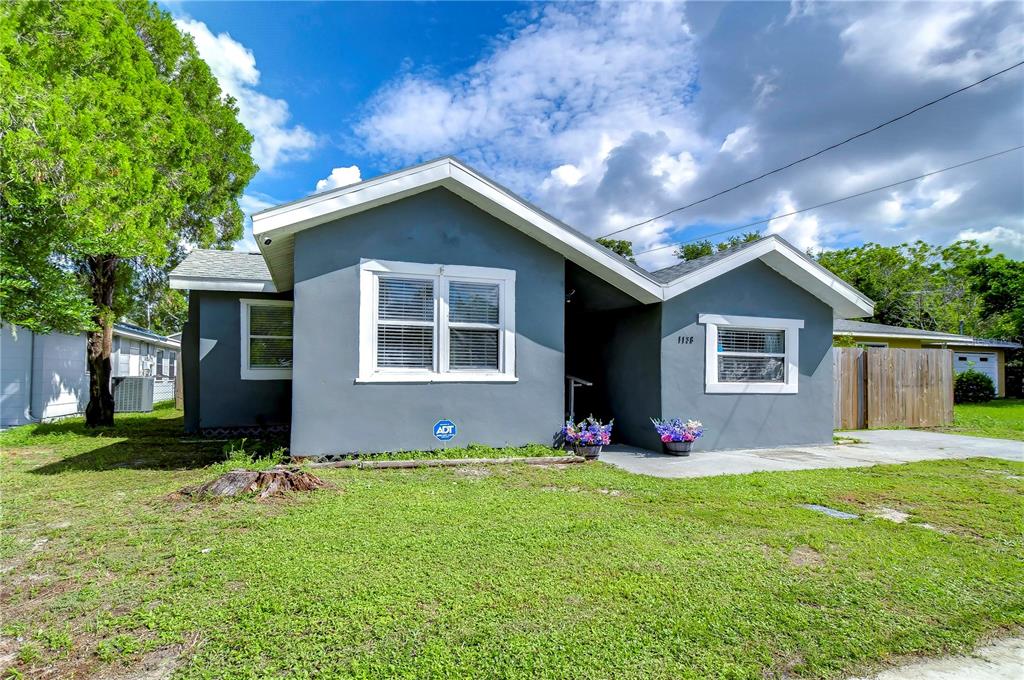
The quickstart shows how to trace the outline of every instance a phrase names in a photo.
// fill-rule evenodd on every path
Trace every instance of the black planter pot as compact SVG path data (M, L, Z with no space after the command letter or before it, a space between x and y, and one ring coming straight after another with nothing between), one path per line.
M664 451L669 454L679 456L689 456L693 442L663 442Z
M602 445L591 446L579 445L575 445L574 448L576 454L583 457L587 460L597 460L602 449Z

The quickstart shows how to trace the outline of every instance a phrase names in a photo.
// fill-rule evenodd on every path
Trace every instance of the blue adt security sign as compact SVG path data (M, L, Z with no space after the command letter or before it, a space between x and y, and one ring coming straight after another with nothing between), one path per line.
M456 425L451 420L440 420L433 426L433 433L436 438L441 441L448 441L455 437L457 433Z

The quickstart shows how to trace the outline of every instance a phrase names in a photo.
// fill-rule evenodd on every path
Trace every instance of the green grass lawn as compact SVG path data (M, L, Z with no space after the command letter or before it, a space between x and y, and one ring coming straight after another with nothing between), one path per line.
M980 404L958 404L954 406L954 425L944 430L953 433L978 436L1020 440L1024 442L1024 399L1000 399Z
M250 499L194 503L172 496L178 488L210 479L223 468L219 445L180 438L180 413L166 408L146 416L119 416L116 429L89 434L76 422L24 428L0 435L3 515L0 664L11 677L88 677L171 667L180 678L333 677L645 677L702 678L842 677L901 656L963 650L989 636L1019 631L1024 621L1024 465L998 460L940 461L900 466L671 480L634 476L601 463L404 470L318 469L336 488L262 503ZM858 520L836 520L797 506L815 502L862 514ZM882 505L911 513L903 525L871 516Z

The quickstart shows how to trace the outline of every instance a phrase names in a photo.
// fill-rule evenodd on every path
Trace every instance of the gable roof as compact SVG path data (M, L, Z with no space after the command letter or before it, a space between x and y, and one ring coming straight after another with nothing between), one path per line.
M755 241L748 242L692 260L681 261L680 263L651 272L652 278L666 284L711 264L716 261L723 259L745 248L750 247L764 239L759 239Z
M171 288L184 289L229 290L248 292L276 292L267 264L260 253L253 253L233 251L196 249L190 252L186 257L169 275Z
M453 158L445 157L349 186L338 188L264 210L253 215L253 232L264 257L272 287L261 290L288 291L294 284L294 241L295 233L423 192L442 187L548 247L644 304L665 301L757 258L831 306L836 317L866 316L873 312L873 302L776 235L769 236L737 248L652 273L637 266ZM172 287L222 289L231 283L222 278L220 284L205 276L189 276L191 254L171 275ZM251 286L258 279L242 278L237 285ZM197 285L183 285L191 277ZM206 270L219 268L211 262ZM255 290L248 287L234 290Z
M991 347L1012 349L1022 347L1018 342L981 338L971 336L867 322L843 319L835 319L833 335L846 335L910 339L918 339L933 344L948 344L957 345Z

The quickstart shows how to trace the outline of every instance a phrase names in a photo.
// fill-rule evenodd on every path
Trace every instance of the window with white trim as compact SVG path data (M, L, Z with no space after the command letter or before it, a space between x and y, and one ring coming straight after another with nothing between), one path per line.
M799 330L805 323L801 320L706 314L701 314L698 321L706 327L705 387L707 393L796 393L798 389L798 356Z
M292 378L293 324L293 305L291 301L277 300L241 299L241 377L245 380L288 379Z
M514 319L515 271L493 268L363 260L360 269L360 341L359 382L447 382L490 381L507 382L515 380L514 348L515 344Z

